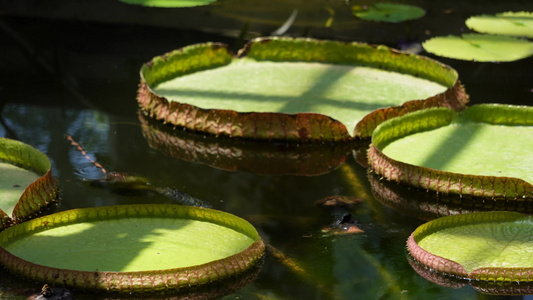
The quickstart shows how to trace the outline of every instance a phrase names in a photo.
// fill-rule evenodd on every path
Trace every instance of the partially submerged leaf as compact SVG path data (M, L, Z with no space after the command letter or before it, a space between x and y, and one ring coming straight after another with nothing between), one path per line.
M446 194L467 195L496 199L500 198L531 201L533 197L533 107L485 104L473 106L460 113L444 108L423 110L384 122L374 132L369 153L369 163L374 171L389 180L403 182L413 186Z
M375 126L387 118L403 114L409 109L403 105L410 105L410 111L433 106L445 106L461 109L465 105L467 98L454 70L435 61L418 56L398 52L383 46L375 47L359 43L346 43L306 39L262 38L253 41L239 51L241 58L234 58L222 44L203 44L190 46L155 58L141 69L141 85L138 97L139 104L150 116L171 124L216 135L244 138L292 141L346 141L354 138L347 132L355 127L354 137L368 137Z
M384 3L375 3L368 6L362 6L356 5L352 7L352 11L355 16L364 20L397 23L409 20L417 19L422 17L425 15L425 11L421 8L417 6L411 5L400 4Z
M189 7L201 6L210 4L218 0L118 0L125 3L145 6L152 7L170 8Z
M11 222L20 222L33 217L58 198L58 184L51 172L51 164L47 156L36 149L21 142L4 138L0 138L0 210L2 214L0 229L5 228ZM8 219L8 215L12 215L13 220Z
M464 34L461 36L455 36L451 35L440 37L435 37L425 41L422 45L425 50L436 55L451 58L463 60L471 60L481 62L506 62L518 60L533 55L533 43L526 40L512 37L483 34Z
M512 212L485 212L457 215L439 218L422 225L416 229L408 239L408 250L415 259L428 267L443 273L460 277L486 281L507 282L532 282L533 262L530 255L532 251L533 221L529 215Z
M127 292L153 291L195 287L236 275L248 269L260 259L264 252L264 245L254 227L246 221L230 214L209 209L175 205L123 205L117 206L76 209L53 214L16 225L0 233L0 262L12 271L35 280L87 289Z
M493 15L483 15L470 17L466 21L466 25L471 29L483 33L514 36L533 38L533 12L527 12L524 11L520 12L510 12L500 13Z

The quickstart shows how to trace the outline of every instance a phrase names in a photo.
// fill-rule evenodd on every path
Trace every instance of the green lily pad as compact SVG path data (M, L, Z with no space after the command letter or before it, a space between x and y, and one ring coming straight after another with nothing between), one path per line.
M118 0L124 3L131 4L146 6L150 7L173 8L188 7L192 7L208 5L218 0Z
M0 262L9 269L31 279L86 289L128 292L171 290L200 286L238 274L250 268L264 255L264 245L254 227L246 221L230 214L214 210L188 206L170 205L124 205L116 206L76 209L62 212L31 220L11 227L0 233Z
M485 281L508 282L532 282L533 264L530 254L533 250L533 221L530 216L514 212L483 212L450 216L439 218L422 225L415 230L409 238L407 243L409 252L416 260L430 268L443 273L451 275Z
M417 6L411 5L400 4L384 3L376 3L371 5L367 6L356 5L352 7L352 12L355 16L364 20L397 23L409 20L417 19L423 17L425 14L425 10Z
M443 37L436 37L425 41L422 45L425 50L436 55L451 58L463 60L471 60L481 62L507 62L522 59L533 55L533 43L526 40L512 37L483 34L464 34L461 36L455 36L451 35Z
M474 16L467 19L465 24L471 29L483 33L502 35L517 36L533 38L533 12L527 12L523 11L521 12L508 12L491 15Z
M454 70L435 61L419 56L397 52L384 46L374 46L358 43L347 43L306 39L260 38L253 41L239 51L239 57L233 57L223 44L202 44L186 47L155 58L141 68L141 85L138 96L139 105L151 117L173 125L221 136L255 139L293 141L348 141L355 137L368 137L377 124L388 118L425 107L446 106L458 109L463 108L468 99ZM355 128L353 136L345 128Z
M437 108L419 111L385 122L377 128L372 137L372 144L369 150L369 162L373 170L389 180L403 182L413 186L446 194L467 195L498 199L533 200L533 107L489 104L471 106L460 113L444 108Z
M4 138L0 138L0 230L15 222L21 222L33 217L57 199L58 193L58 184L51 172L51 164L47 156L38 150L21 142Z

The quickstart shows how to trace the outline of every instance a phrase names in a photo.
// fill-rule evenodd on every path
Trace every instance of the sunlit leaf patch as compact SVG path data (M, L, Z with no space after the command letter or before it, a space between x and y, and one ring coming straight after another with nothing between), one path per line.
M521 12L508 12L491 15L485 15L473 16L466 20L466 24L469 28L478 32L491 34L515 36L522 37L533 38L533 12L527 12L523 11Z

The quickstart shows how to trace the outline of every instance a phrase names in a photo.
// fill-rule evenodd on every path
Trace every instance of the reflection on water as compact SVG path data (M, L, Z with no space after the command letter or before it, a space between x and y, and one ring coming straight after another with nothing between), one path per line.
M157 194L127 194L94 187L81 179L102 179L103 173L75 149L65 137L68 133L83 147L88 155L109 171L131 174L145 178L153 185L180 191L201 200L210 206L250 220L264 239L305 270L298 273L268 252L257 279L223 299L495 299L479 293L470 286L453 289L437 285L421 277L411 267L405 256L405 240L422 221L385 206L373 198L365 170L349 154L343 164L309 176L252 173L250 169L233 171L170 156L149 146L138 118L135 98L141 64L153 57L185 45L209 40L227 42L237 49L243 45L238 37L246 22L250 22L245 38L252 32L272 32L282 24L294 9L293 2L276 1L276 5L269 1L252 2L222 0L209 16L202 10L173 11L168 23L180 22L187 28L215 28L225 35L215 35L186 30L174 30L172 26L152 27L141 25L150 22L157 26L166 18L146 18L153 10L134 11L123 8L137 17L129 19L103 7L109 7L97 1L89 7L62 10L57 7L12 7L3 21L31 46L39 50L33 59L24 53L17 41L2 34L2 49L10 59L1 60L0 71L4 76L0 86L1 111L0 135L18 139L39 149L50 157L54 175L59 179L62 195L58 210L117 204L148 203L177 203L173 199ZM519 1L494 2L477 1L441 2L416 1L423 7L433 6L427 16L415 22L398 26L357 22L343 10L350 2L329 3L318 1L302 4L290 33L299 36L325 37L384 43L393 46L401 39L425 39L427 30L431 34L446 34L459 32L466 16L479 12L493 13L519 7L524 11L532 4ZM472 103L491 102L531 104L531 59L509 64L479 64L440 59L458 70ZM324 236L320 230L332 222L333 216L313 204L319 199L340 195L364 200L348 210L364 233ZM17 278L1 270L0 275L0 290L22 295L41 290L42 284ZM44 59L60 71L53 74L41 68L35 58ZM72 78L77 84L67 89L56 80L61 76ZM228 19L221 26L211 23L216 13ZM329 27L324 27L331 16L328 6L334 6L335 18ZM77 292L78 299L93 298L89 293ZM31 12L44 18L34 18L24 12ZM342 19L356 25L349 29ZM76 14L77 9L85 9L83 14ZM261 158L266 166L268 158Z

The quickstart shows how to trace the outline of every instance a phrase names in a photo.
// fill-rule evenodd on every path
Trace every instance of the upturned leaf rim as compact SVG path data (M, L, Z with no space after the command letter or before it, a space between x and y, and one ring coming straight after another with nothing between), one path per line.
M19 141L6 138L0 138L0 161L18 166L24 169L33 171L42 176L28 185L20 197L14 209L11 217L0 209L0 230L8 227L15 223L19 223L36 216L47 207L56 201L59 196L59 183L52 174L50 160L46 155L37 149L29 145Z
M88 290L124 293L136 293L181 291L193 288L197 288L235 276L248 270L258 262L264 255L265 247L263 242L253 225L243 219L231 214L217 210L197 207L168 204L134 204L83 208L68 210L34 219L11 227L0 233L0 244L27 234L44 231L55 226L62 226L84 222L119 219L131 217L140 218L160 217L165 218L186 218L208 222L232 228L251 237L255 241L245 250L225 258L194 266L174 268L164 270L122 271L83 271L50 267L28 261L14 255L0 245L0 263L9 270L22 276L33 280Z
M191 45L156 57L142 66L140 73L140 84L137 97L140 108L149 116L165 123L195 131L234 138L304 142L349 141L355 138L369 138L375 127L385 120L405 113L430 107L449 107L456 110L462 110L468 101L468 96L458 78L458 74L453 68L426 57L406 53L380 45L376 46L358 42L349 43L345 42L304 38L262 37L248 42L235 56L228 49L227 45L219 43L208 43ZM227 65L234 59L238 59L243 57L278 62L316 62L338 64L355 64L399 72L434 81L447 87L446 91L425 99L408 101L401 105L381 108L374 111L363 118L355 127L351 137L344 124L328 116L317 113L298 113L292 114L261 112L251 112L241 113L233 110L205 109L189 104L170 101L156 94L151 87L175 77L195 72Z

